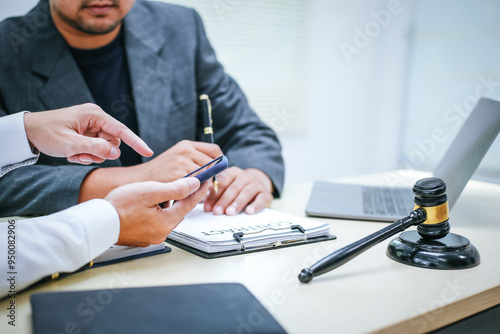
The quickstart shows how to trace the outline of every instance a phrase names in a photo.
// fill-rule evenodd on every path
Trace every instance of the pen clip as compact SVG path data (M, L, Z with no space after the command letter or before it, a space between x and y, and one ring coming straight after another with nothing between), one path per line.
M210 120L210 123L212 123L212 107L211 102L208 95L207 94L203 94L201 95L200 96L200 101L205 101L207 102L208 112Z

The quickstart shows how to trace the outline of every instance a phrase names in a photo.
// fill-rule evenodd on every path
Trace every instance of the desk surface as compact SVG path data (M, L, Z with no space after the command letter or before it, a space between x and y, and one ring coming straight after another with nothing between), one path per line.
M97 289L220 282L238 282L243 284L255 295L289 333L323 333L327 332L358 333L362 332L421 333L441 327L500 303L500 267L498 259L500 252L500 223L496 216L500 195L500 186L478 182L470 182L452 212L450 220L452 232L466 236L478 249L481 255L481 265L471 269L450 271L424 269L403 265L389 259L384 253L390 240L380 243L345 265L316 278L309 284L301 284L297 278L299 272L333 251L380 229L388 224L380 223L329 219L332 233L338 236L337 240L224 258L206 260L175 247L170 253L89 270L32 288L19 294L16 299L16 328L9 327L5 316L0 317L0 333L31 333L31 312L29 297L33 292ZM303 216L312 184L287 185L282 199L275 201L271 208ZM410 185L422 175L412 173L407 181L399 179L400 173L355 178L357 182L366 181L374 184L403 183ZM5 314L9 299L0 301L1 314Z

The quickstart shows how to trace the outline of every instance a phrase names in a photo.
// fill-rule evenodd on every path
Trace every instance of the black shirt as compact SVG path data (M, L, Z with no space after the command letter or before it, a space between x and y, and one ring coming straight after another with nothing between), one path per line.
M70 50L96 103L106 112L123 123L135 133L138 134L138 129L135 105L131 88L128 66L125 49L123 32L121 30L119 34L110 44L103 47L95 49L78 49L70 47ZM129 166L141 163L140 155L135 152L125 143L120 146L121 154L120 160L123 166Z

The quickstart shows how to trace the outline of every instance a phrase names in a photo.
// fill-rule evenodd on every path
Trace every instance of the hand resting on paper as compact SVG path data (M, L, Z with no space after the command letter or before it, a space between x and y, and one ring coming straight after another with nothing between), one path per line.
M269 177L262 171L253 168L243 169L234 166L227 169L227 171L220 173L218 177L219 185L219 189L218 193L211 191L205 201L204 211L212 211L217 215L225 214L230 215L235 215L239 213L244 209L247 214L253 214L259 212L264 208L269 207L273 199L272 192L272 183Z

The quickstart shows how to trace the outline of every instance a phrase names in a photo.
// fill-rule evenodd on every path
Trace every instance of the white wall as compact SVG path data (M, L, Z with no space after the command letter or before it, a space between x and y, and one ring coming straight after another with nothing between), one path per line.
M308 62L305 66L309 69L308 78L309 91L295 97L304 105L307 118L299 131L281 133L287 172L287 183L389 170L396 168L402 99L404 94L403 84L407 55L407 38L412 10L408 1L386 0L347 1L337 0L309 0L309 11L303 15L310 15ZM0 19L5 16L22 14L35 4L35 0L24 0L10 1L2 0ZM357 48L358 52L347 58L340 47L348 44ZM216 45L216 36L212 36L219 56L224 59L224 48ZM266 76L264 72L259 74L265 80ZM210 34L210 27L207 23L207 30ZM237 73L232 73L238 81Z
M24 15L26 13L39 2L36 0L14 0L16 1L8 0L0 0L0 21L7 17Z
M204 19L206 29L219 58L244 89L256 111L276 129L283 143L288 182L297 182L315 179L381 171L392 169L396 166L403 87L411 12L410 6L395 0L377 0L350 2L338 0L275 0L271 1L261 0L169 0L196 8ZM277 57L276 51L270 56L270 44L276 50L286 49L289 53L280 53L273 65L268 59ZM264 96L266 91L271 91L276 97L273 102ZM249 45L258 47L261 40L260 50L248 49ZM300 81L291 87L290 80ZM246 50L239 52L242 44ZM261 29L267 29L264 36ZM293 67L283 67L291 63Z
M459 1L449 0L434 1L430 0L420 0L416 4L411 42L412 56L408 73L408 92L405 110L406 116L402 127L408 130L402 138L401 160L413 168L433 170L441 159L479 98L484 96L500 101L500 42L500 0ZM477 170L475 177L492 181L500 182L500 139L496 139ZM432 131L442 132L441 136L433 138Z
M409 7L399 6L399 14L392 15L385 27L376 21L373 14L387 11L387 6L390 1L370 1L314 0L312 15L313 27L311 33L311 93L308 103L308 113L310 117L310 126L306 133L298 135L283 135L284 150L288 171L288 180L292 182L327 178L394 169L396 162L399 132L400 112L402 104L404 71L406 62L407 36L411 11ZM347 48L346 44L359 48L359 52L347 58L341 47ZM373 37L368 41L361 41L359 30L364 31L368 27Z

